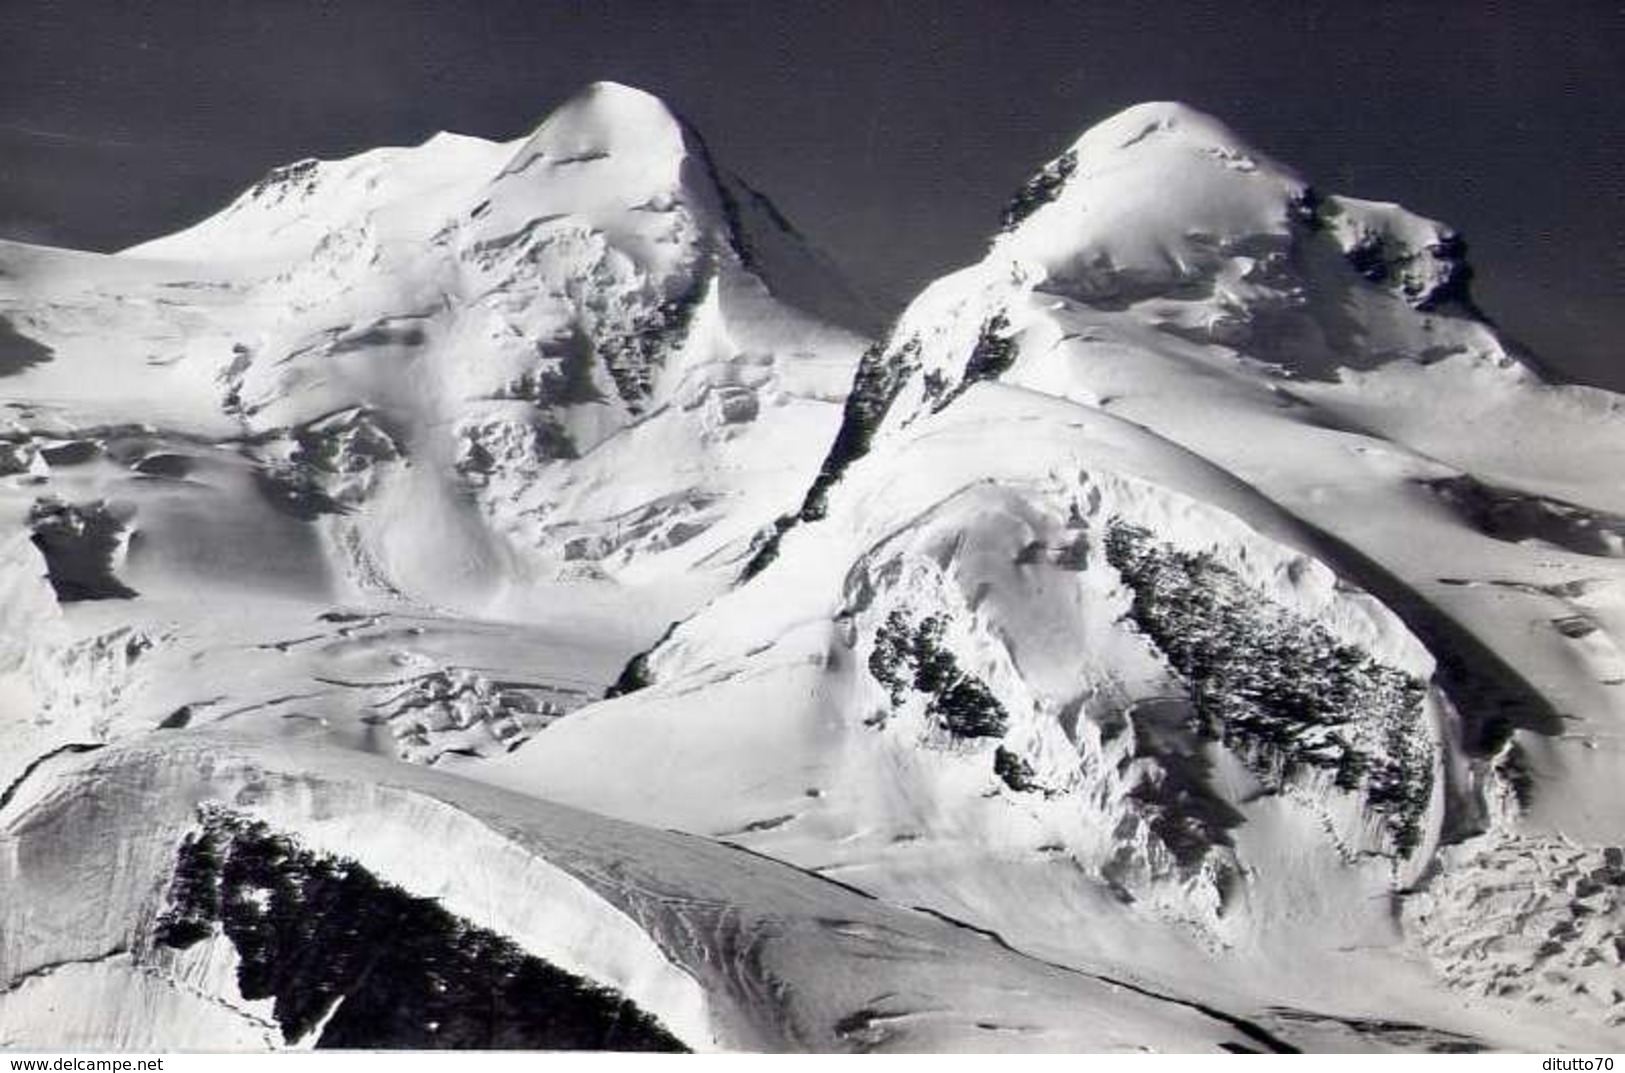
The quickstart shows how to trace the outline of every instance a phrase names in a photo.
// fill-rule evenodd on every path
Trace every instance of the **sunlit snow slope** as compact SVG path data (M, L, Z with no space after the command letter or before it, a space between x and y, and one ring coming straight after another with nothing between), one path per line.
M1625 1041L1625 804L1612 786L1625 760L1625 411L1612 393L1550 384L1475 308L1461 237L1397 206L1320 193L1214 120L1177 104L1141 104L1091 129L1015 194L983 259L931 285L867 351L865 307L761 194L720 170L696 133L646 93L598 83L507 145L442 134L420 146L285 166L197 227L110 257L0 243L0 985L0 1046L214 1047L401 1046L814 1049L1618 1049Z
M45 747L136 730L219 722L278 735L315 735L418 761L502 751L605 688L622 662L735 576L756 530L793 504L831 437L861 344L862 307L762 196L719 171L698 135L649 94L605 82L588 88L512 144L441 134L419 146L284 166L195 228L112 257L0 244L0 549L8 598L0 654L5 781Z
M303 745L281 745L205 732L184 732L48 763L0 812L0 1020L2 1043L22 1047L565 1046L712 1049L1136 1049L1149 1039L1179 1049L1282 1047L1268 1031L1218 1010L1031 959L954 922L890 905L736 847L614 821L415 767Z
M860 366L840 433L801 507L764 534L742 585L681 626L625 676L634 691L559 724L482 776L599 811L726 837L908 904L926 904L998 931L1016 947L1072 964L1108 964L1252 1009L1305 1004L1377 1026L1410 1019L1487 1045L1550 1046L1570 1033L1619 1045L1625 1014L1625 875L1618 845L1625 805L1611 785L1625 758L1625 499L1617 473L1625 436L1618 396L1548 383L1503 344L1471 303L1459 237L1396 206L1321 195L1211 119L1178 105L1149 104L1095 126L1016 195L985 259L928 287ZM594 779L587 759L628 740L614 780Z

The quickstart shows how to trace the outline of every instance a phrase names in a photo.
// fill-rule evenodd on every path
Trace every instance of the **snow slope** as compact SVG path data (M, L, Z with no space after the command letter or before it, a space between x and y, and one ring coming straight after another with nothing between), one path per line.
M1368 1021L1413 1017L1447 1030L1536 1048L1568 1031L1618 1043L1625 1007L1617 980L1619 799L1602 789L1621 762L1619 486L1612 466L1625 439L1618 397L1549 384L1503 344L1471 304L1459 237L1396 206L1321 195L1212 120L1179 105L1149 104L1095 126L1016 195L985 259L928 287L860 367L841 430L802 507L765 534L744 584L677 628L638 668L652 685L561 722L480 777L617 815L722 835L896 899L928 904L998 930L1019 947L1074 964L1118 963L1187 989L1283 1004L1306 999ZM1533 870L1525 894L1491 895L1497 864L1567 848L1574 868ZM590 779L586 760L612 742L639 741L626 782ZM1503 936L1451 939L1489 900L1506 900ZM1602 893L1577 909L1566 874Z
M3 780L48 746L131 731L225 720L276 735L311 735L421 761L502 751L604 688L627 656L730 582L756 530L793 503L832 434L862 339L826 314L863 326L861 304L761 195L720 171L698 135L653 96L600 82L557 109L531 135L506 144L443 133L420 145L278 168L214 217L115 257L0 244L0 388L0 503L7 540L5 583L26 598L5 611L61 625L6 633L0 672L24 700L5 714L7 732L30 742L0 763Z
M0 243L0 1002L0 1046L564 1046L810 1049L1617 1049L1625 1019L1624 807L1610 789L1625 736L1625 497L1614 474L1625 427L1617 395L1547 383L1474 307L1461 237L1400 207L1321 193L1214 120L1178 104L1141 104L1090 129L1013 196L983 259L929 286L869 349L863 305L761 194L720 170L699 135L648 94L601 82L506 145L461 136L282 168L198 226L110 257Z
M632 826L417 768L317 749L197 732L174 732L56 764L32 777L0 812L1 934L0 1040L17 1047L60 1046L66 1038L125 1049L185 1046L212 1017L222 1028L208 1043L322 1044L322 1039L284 1039L264 997L238 993L233 948L215 926L200 946L176 950L155 937L175 893L184 838L223 811L264 825L291 844L329 854L510 939L531 955L624 996L690 1048L869 1050L1135 1049L1151 1038L1176 1049L1207 1049L1223 1041L1253 1048L1272 1037L1245 1022L1026 958L975 932L921 912L894 907L742 850L679 834ZM74 1028L80 1013L51 1001L59 980L90 975L115 977L93 1032ZM331 1026L356 994L341 988L321 1020ZM46 901L79 910L42 919L33 909ZM116 851L122 866L109 871L105 858ZM321 964L300 970L319 981Z

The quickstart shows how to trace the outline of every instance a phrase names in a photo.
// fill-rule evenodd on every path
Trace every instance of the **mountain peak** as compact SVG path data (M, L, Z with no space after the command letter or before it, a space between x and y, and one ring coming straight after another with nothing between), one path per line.
M659 108L671 113L668 105L658 96L641 88L612 80L594 80L582 88L561 107L567 107L578 101L590 101L599 106L634 108Z
M1042 167L1007 204L995 252L1038 267L1084 300L1160 293L1210 275L1231 249L1284 245L1306 185L1290 170L1254 150L1224 124L1188 106L1170 101L1135 105L1086 130L1068 149Z
M610 157L625 158L647 165L680 160L690 154L692 137L686 125L661 98L642 90L608 80L589 84L548 115L522 145L505 171L510 174L543 161L552 165L585 163Z
M1471 275L1462 238L1449 227L1392 204L1319 194L1292 169L1259 151L1223 122L1186 104L1162 101L1136 104L1091 127L1029 179L1007 204L994 252L1038 268L1053 286L1085 301L1127 302L1217 289L1226 308L1255 302L1295 304L1294 293L1350 282L1334 274L1302 279L1303 259L1290 266L1288 252L1314 240L1334 251L1359 276L1420 311L1446 307L1477 317L1467 287Z
M1129 148L1151 138L1170 139L1194 147L1225 149L1257 156L1239 135L1219 119L1187 104L1176 101L1150 101L1130 106L1087 129L1074 144L1075 149L1102 151Z

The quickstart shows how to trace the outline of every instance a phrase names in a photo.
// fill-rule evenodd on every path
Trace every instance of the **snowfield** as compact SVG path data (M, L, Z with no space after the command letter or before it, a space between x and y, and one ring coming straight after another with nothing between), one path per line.
M1625 1044L1625 806L1611 785L1625 758L1625 400L1551 381L1474 306L1461 236L1400 207L1323 192L1182 104L1140 104L1090 129L1014 194L984 257L927 287L880 338L864 302L764 196L724 170L695 131L647 93L599 82L510 144L442 133L422 145L284 166L199 225L110 257L0 242L0 864L0 1046L146 1049L423 1046L867 1050L1532 1050Z

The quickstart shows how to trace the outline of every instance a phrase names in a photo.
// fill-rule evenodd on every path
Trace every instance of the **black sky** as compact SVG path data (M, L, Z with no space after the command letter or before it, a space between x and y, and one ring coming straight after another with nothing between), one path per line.
M418 141L439 128L503 139L521 134L583 83L607 77L657 92L698 125L722 161L774 196L796 223L885 303L902 302L922 283L979 256L1008 192L1085 127L1136 100L1179 99L1215 114L1325 190L1396 202L1454 224L1469 236L1482 305L1557 370L1622 390L1625 383L1625 3L1473 0L1213 3L980 0L976 2L512 0L214 0L186 2L0 0L0 236L92 249L115 249L202 218L278 162Z

